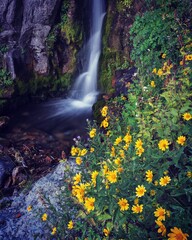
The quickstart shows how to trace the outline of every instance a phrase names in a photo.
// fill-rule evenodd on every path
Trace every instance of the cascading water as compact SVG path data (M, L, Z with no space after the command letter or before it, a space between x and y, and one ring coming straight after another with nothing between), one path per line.
M85 62L83 63L82 72L77 78L74 85L72 90L70 96L72 99L76 99L82 102L83 104L92 106L96 99L97 91L97 85L98 67L99 59L101 51L101 42L102 26L104 15L104 0L92 0L93 4L92 5L92 12L91 25L90 36L88 41L85 45L83 49L83 54L85 58Z
M99 59L101 51L102 25L105 13L105 0L90 0L92 4L91 18L90 21L91 25L90 30L90 35L87 42L83 46L81 58L85 60L82 63L82 71L76 79L73 87L69 94L69 98L57 101L51 103L51 105L54 105L54 110L49 118L51 117L60 116L70 117L76 115L78 115L86 111L91 111L92 106L96 100L97 94L97 85L98 69Z

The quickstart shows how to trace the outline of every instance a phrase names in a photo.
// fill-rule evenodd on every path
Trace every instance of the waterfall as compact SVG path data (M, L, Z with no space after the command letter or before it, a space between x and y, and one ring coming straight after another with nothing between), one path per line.
M89 18L90 22L90 27L88 39L83 46L81 53L82 71L81 69L79 76L75 80L74 85L71 90L67 99L59 99L51 100L47 103L42 105L39 109L39 113L33 114L35 119L34 121L43 129L58 131L69 131L69 129L79 129L84 127L85 123L85 119L91 116L92 108L98 94L97 87L98 67L101 50L102 26L103 21L105 13L105 0L89 0L91 5L91 12L90 10L91 17Z
M86 60L83 62L82 71L77 78L71 91L70 95L71 101L76 101L73 103L77 103L77 106L85 105L86 106L92 106L95 101L96 101L97 91L98 66L101 49L102 27L103 19L105 14L104 9L104 0L92 0L91 23L90 36L87 42L83 48L83 57Z

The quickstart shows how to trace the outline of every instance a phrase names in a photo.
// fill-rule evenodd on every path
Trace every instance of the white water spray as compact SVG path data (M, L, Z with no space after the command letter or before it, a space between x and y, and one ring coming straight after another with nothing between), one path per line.
M101 51L102 24L105 13L104 12L104 0L92 0L92 15L91 22L90 37L88 41L85 45L83 49L83 57L85 58L85 62L83 63L82 70L81 74L77 78L74 85L70 95L71 100L75 106L76 102L78 107L86 106L92 106L96 100L97 92L97 87L98 69L99 59Z

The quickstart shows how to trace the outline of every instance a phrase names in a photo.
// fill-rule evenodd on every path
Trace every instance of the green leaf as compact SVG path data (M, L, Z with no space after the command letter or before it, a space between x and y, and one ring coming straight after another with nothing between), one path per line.
M98 220L103 222L112 218L109 214L105 214L98 216Z

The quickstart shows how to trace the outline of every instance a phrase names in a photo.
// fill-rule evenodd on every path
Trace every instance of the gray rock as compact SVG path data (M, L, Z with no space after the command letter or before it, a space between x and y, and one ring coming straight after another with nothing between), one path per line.
M34 71L40 74L48 74L49 69L48 64L48 57L45 50L46 38L48 35L57 15L60 10L59 8L62 0L4 0L0 2L0 24L1 28L0 39L0 44L5 44L9 49L5 56L4 56L7 67L13 79L17 77L22 68L26 71ZM15 69L15 68L19 65L19 69Z
M50 239L50 228L48 228L47 223L41 221L41 217L42 213L49 213L48 207L46 199L49 199L50 203L54 205L55 209L63 214L63 210L61 207L61 201L63 205L65 202L62 195L59 195L65 191L64 179L69 177L69 169L77 170L77 166L74 161L70 159L66 162L59 164L54 171L43 177L36 182L31 188L28 193L21 193L17 196L12 197L12 206L6 209L0 210L0 213L2 221L2 226L0 223L0 239L10 239L21 240L26 239L26 235L28 240L35 240L33 239L43 240ZM27 212L27 208L30 204L32 207L32 212ZM20 212L20 218L14 217Z

